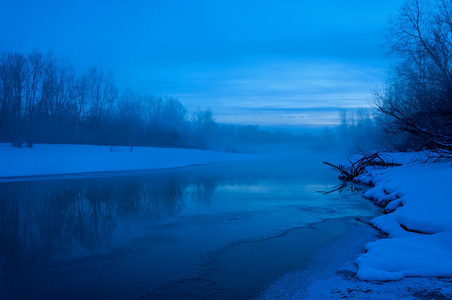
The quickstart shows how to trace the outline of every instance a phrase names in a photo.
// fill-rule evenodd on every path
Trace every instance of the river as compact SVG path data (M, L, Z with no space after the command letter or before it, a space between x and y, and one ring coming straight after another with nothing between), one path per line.
M0 291L3 299L62 298L95 299L249 299L255 297L269 285L286 273L305 268L316 253L348 233L355 217L369 218L378 215L378 209L370 202L362 198L357 186L349 186L330 193L340 182L336 173L311 158L298 158L247 162L221 163L177 169L68 177L38 178L27 180L0 182Z

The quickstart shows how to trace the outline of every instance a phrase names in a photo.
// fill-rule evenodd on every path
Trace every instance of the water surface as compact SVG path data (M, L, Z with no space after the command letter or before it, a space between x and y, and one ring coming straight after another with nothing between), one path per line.
M345 189L327 194L321 193L331 190L340 183L336 178L336 174L316 161L304 159L216 164L179 169L108 175L100 177L84 176L73 178L20 181L0 183L0 291L3 298L83 298L199 299L203 297L215 299L254 298L267 285L285 273L303 268L318 250L347 233L355 216L370 217L378 213L377 209L357 193L350 192Z

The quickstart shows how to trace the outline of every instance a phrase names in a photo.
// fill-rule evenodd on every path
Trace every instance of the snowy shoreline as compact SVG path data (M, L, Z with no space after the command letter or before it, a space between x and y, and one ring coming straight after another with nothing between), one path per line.
M309 288L311 292L321 285L334 287L335 281L341 282L341 287L345 290L357 285L362 286L361 291L371 290L379 291L378 281L402 280L384 285L394 287L397 282L405 289L415 284L423 288L435 283L438 295L444 295L452 298L452 280L439 280L438 277L452 277L452 192L448 191L452 176L451 161L422 163L426 157L421 153L390 154L389 161L404 165L387 169L371 170L358 178L360 182L374 185L363 196L384 207L386 213L371 220L370 223L376 228L387 234L389 238L383 238L367 243L365 247L366 253L359 255L354 261L357 266L356 270L348 268L352 273L356 272L356 278L343 278L333 273L330 278L320 282L313 282ZM258 159L259 155L229 153L190 149L135 147L131 153L130 147L121 147L78 145L53 145L39 144L31 148L16 148L6 144L0 144L0 179L71 174L83 174L109 172L132 171L173 168L218 162ZM356 295L363 295L360 291L356 290ZM367 292L364 296L371 298Z
M452 176L451 161L435 163L423 163L429 153L396 153L389 156L387 161L402 164L402 166L370 171L359 177L359 181L373 186L362 196L385 208L385 213L369 221L373 227L366 226L356 220L351 226L351 232L320 252L308 269L286 274L270 285L260 299L274 299L275 295L284 299L333 299L337 298L356 299L433 299L452 299L452 232L452 193L448 190ZM385 237L378 233L377 229L389 236ZM366 254L361 249L365 243Z
M364 193L365 197L384 207L386 213L369 221L372 225L388 235L388 237L366 244L366 252L358 257L355 261L358 267L357 278L361 280L376 280L380 281L399 280L405 277L419 276L424 277L452 277L452 219L450 215L452 211L452 194L449 189L450 182L452 178L452 169L450 161L446 161L434 163L413 159L413 154L395 154L391 157L394 162L403 163L402 166L386 169L372 170L357 179L361 182L369 183L375 186ZM411 162L407 163L407 157L411 157Z
M373 185L363 196L385 208L385 214L370 220L370 224L388 236L372 241L368 241L365 246L365 253L355 252L356 258L337 266L350 254L340 254L329 263L333 268L325 267L313 282L308 286L305 299L333 298L337 297L355 299L387 299L397 297L397 299L452 299L452 236L452 194L449 190L452 173L451 161L436 162L425 162L430 153L395 153L389 155L388 161L403 165L387 169L371 170L357 178L361 182ZM361 231L358 236L364 239L367 233L367 240L373 240L367 231ZM335 253L341 249L334 245L328 251Z
M43 176L98 173L151 170L183 167L206 164L216 162L234 161L256 159L258 155L219 152L204 150L173 148L135 147L130 152L130 147L82 145L60 145L38 144L31 148L21 148L13 147L9 144L3 143L0 146L0 178L15 178Z

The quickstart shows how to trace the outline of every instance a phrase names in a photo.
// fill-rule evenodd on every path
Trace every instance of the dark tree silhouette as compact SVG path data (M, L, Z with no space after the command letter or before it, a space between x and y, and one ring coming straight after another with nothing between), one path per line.
M406 0L396 16L391 18L388 40L389 52L395 60L385 90L375 92L376 105L382 116L381 120L385 126L385 131L405 134L409 137L408 141L415 139L420 148L426 148L452 151L452 7L452 3L448 0ZM413 143L409 144L405 143L405 146L413 147Z
M255 126L242 126L216 123L211 109L196 111L190 119L187 115L187 110L177 98L141 95L128 89L120 93L115 83L112 72L105 72L97 66L92 67L86 72L79 75L69 61L58 58L51 49L45 55L38 50L34 50L28 55L15 52L5 52L0 54L0 142L8 142L20 148L24 142L30 148L36 143L60 143L109 145L114 149L113 145L130 146L131 152L134 146L182 147L234 151L252 151L262 146L278 143L306 143L306 137L280 131L271 132Z

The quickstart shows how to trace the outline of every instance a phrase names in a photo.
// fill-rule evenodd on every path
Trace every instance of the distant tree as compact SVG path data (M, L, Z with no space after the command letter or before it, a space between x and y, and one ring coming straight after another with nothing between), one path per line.
M299 136L283 131L267 130L254 126L243 126L228 124L217 124L211 109L203 110L199 109L188 119L186 107L176 98L140 95L127 88L120 96L111 73L104 73L99 67L93 67L79 77L70 62L60 58L51 50L44 54L36 49L27 55L15 52L5 52L0 54L0 142L10 142L15 146L21 146L25 141L28 147L32 147L34 143L70 143L111 145L113 150L115 145L130 145L132 150L134 145L174 147L189 147L219 149L231 151L259 149L260 145L282 143L299 143L311 142L316 139L311 136ZM252 143L259 144L257 149Z
M243 126L236 128L235 139L236 139L241 142L245 142L258 143L262 140L262 137L260 133L261 130L260 130L259 126L255 125L246 125L248 126Z
M42 53L36 50L32 50L34 51L28 55L29 69L29 74L27 83L26 104L27 130L27 147L32 147L35 139L36 129L36 122L37 112L39 112L42 104L42 96L43 74L44 62Z
M123 93L119 99L116 104L116 113L118 124L117 122L118 127L115 133L120 139L119 144L130 145L133 150L133 145L139 143L141 138L144 133L144 123L142 111L143 105L141 100L141 96L135 93L128 87Z
M187 112L186 108L182 104L177 98L168 98L165 102L163 111L162 112L162 117L165 123L166 127L171 133L176 135L181 136L187 133L187 115L186 117Z
M375 103L381 114L379 119L384 125L385 131L408 135L407 141L415 140L419 148L431 148L452 151L452 6L450 0L406 0L397 14L391 19L388 37L388 49L394 60L394 65L391 70L391 74L387 81L387 85L384 90L375 92ZM406 143L409 148L415 145Z
M59 86L58 92L60 101L59 102L59 122L63 130L60 132L60 136L64 137L65 142L71 142L72 136L75 136L77 132L77 126L80 116L78 112L79 109L77 100L79 99L78 81L75 68L69 61L62 61L61 68Z
M353 139L353 129L354 125L351 121L350 114L346 109L340 109L338 115L339 119L338 134L341 142L340 144L342 148L348 151L354 150Z
M54 122L57 108L56 101L57 103L58 83L58 73L59 63L58 59L53 51L49 50L46 55L42 59L42 83L40 99L38 101L38 106L35 112L35 116L31 115L31 121L35 123L29 135L31 139L28 143L32 144L34 139L38 139L42 142L54 142L53 130L55 125Z
M4 138L12 143L14 146L21 147L24 139L24 134L23 111L25 103L25 90L28 72L28 67L27 60L23 54L15 52L6 52L1 55L1 65L0 69L1 73L2 97L1 101L2 129L4 133Z
M338 135L340 144L337 146L341 146L345 151L360 152L366 152L374 149L378 147L378 129L377 131L374 115L374 111L368 108L360 107L358 109L351 111L347 111L344 109L339 110L339 118Z
M86 89L83 93L86 106L87 111L86 122L86 129L84 133L89 143L98 143L107 144L109 143L107 134L109 133L108 129L102 126L112 122L111 110L119 92L114 81L112 72L105 74L101 69L96 66L90 68L88 72L83 75L82 83L82 87Z
M84 83L86 84L88 105L90 121L96 126L99 125L103 115L105 113L106 109L111 107L114 102L117 98L118 94L118 90L113 79L113 72L106 74L97 66L92 66L89 70L84 76Z
M187 121L187 111L177 98L166 98L151 96L143 96L144 105L144 109L145 130L146 140L153 145L157 145L178 146L185 145L189 124Z
M192 128L192 139L196 139L201 147L206 148L209 141L211 142L217 138L215 135L217 132L218 126L214 119L212 110L209 108L205 110L198 108L197 112L194 113L191 120Z
M154 133L159 127L163 122L162 109L163 111L164 101L162 97L151 96L146 94L143 98L143 109L145 125L145 133L148 139L152 139Z
M216 124L215 119L214 119L212 110L209 108L205 110L200 110L202 109L198 108L197 112L194 113L192 117L192 123L195 131L203 132L206 131L210 131L214 130L217 125Z
M75 125L75 134L78 143L85 143L86 141L84 133L87 128L87 124L89 119L88 92L88 79L86 75L82 75L76 79L75 87L74 88L75 92L74 107L76 111L75 113L76 117L74 127Z

